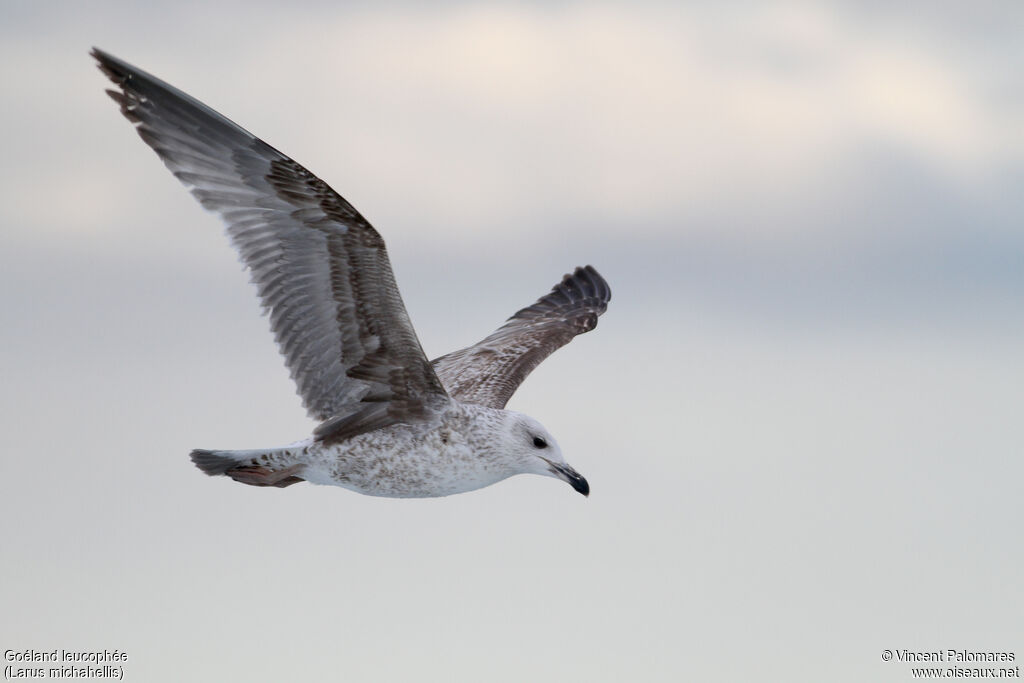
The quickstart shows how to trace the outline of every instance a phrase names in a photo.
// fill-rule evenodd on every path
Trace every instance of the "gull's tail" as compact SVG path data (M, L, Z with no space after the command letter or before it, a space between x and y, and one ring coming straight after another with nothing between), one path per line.
M225 475L240 483L256 486L273 486L281 488L304 481L299 475L305 467L304 463L294 461L295 450L291 448L266 450L211 450L197 449L192 451L190 456L194 464L209 476Z

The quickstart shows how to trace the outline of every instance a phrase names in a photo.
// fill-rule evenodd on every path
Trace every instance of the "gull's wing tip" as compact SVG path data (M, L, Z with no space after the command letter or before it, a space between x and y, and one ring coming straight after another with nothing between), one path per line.
M603 276L592 265L577 266L572 273L564 276L561 285L565 285L571 282L579 285L584 288L586 294L606 304L611 300L611 288ZM560 286L556 285L555 290Z

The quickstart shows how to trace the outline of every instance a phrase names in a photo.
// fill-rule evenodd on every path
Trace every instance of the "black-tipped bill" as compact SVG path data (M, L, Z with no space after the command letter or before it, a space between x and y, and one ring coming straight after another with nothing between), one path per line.
M549 465L551 472L568 483L578 492L585 496L589 496L590 489L587 480L575 470L567 465L556 463L549 461L545 458Z

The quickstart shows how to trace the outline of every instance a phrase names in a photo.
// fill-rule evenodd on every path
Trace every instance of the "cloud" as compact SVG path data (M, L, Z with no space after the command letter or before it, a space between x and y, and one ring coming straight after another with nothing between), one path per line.
M858 240L875 228L836 218L834 207L869 201L885 205L887 195L921 187L940 200L983 203L988 213L999 213L1009 171L1024 161L1019 102L1006 98L1007 69L974 43L959 45L950 40L955 25L922 22L880 9L854 14L842 5L790 2L740 9L704 5L512 4L281 9L267 6L239 20L235 8L208 9L201 23L182 10L164 18L184 34L175 42L117 45L117 53L198 96L321 174L389 234L422 245L498 244L513 250L541 238L611 238L666 244L707 240L760 248ZM3 168L2 200L23 241L59 237L126 241L141 216L163 227L199 220L158 176L163 171L99 94L103 82L81 50L68 50L77 29L57 21L62 47L47 60L16 60L28 43L13 39L2 51L11 86L2 97L25 136L12 143L20 163ZM223 39L226 24L239 21L246 40ZM188 250L178 234L159 237L169 250ZM81 110L70 118L65 103L70 96Z
M345 84L317 96L325 109L345 113L348 128L370 133L354 136L353 155L402 182L406 205L448 217L448 228L461 238L472 238L482 226L496 223L521 231L546 231L544 216L593 219L630 226L630 231L702 231L702 224L679 219L730 212L738 197L749 206L800 208L805 195L839 195L854 174L870 178L877 170L863 167L863 150L885 145L931 169L939 181L964 186L987 181L1024 155L1015 119L994 107L953 53L870 24L850 22L837 8L790 5L770 11L726 14L689 7L642 6L638 8L575 5L554 10L500 5L435 13L369 14L319 26L317 44L327 44L325 63L357 67L330 74ZM727 224L744 237L761 238L756 214ZM321 129L326 140L337 125L333 120ZM705 224L721 231L722 221ZM370 106L353 105L353 96ZM323 73L309 77L325 83Z

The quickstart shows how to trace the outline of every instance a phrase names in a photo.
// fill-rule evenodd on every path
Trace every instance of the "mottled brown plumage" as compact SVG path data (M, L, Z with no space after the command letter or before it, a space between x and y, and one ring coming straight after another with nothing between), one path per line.
M578 335L594 329L598 318L606 309L612 295L608 283L589 265L568 274L546 295L533 304L515 313L503 326L475 345L448 354L432 361L433 367L451 396L460 401L502 409L526 376L546 358Z
M120 91L108 91L148 145L154 149L167 166L204 206L222 216L230 239L250 271L279 346L310 416L322 420L364 412L373 404L387 404L385 415L377 408L373 421L364 423L375 428L421 416L431 395L444 396L446 392L426 359L395 284L383 239L354 207L308 170L190 96L106 53L94 49L93 55Z

